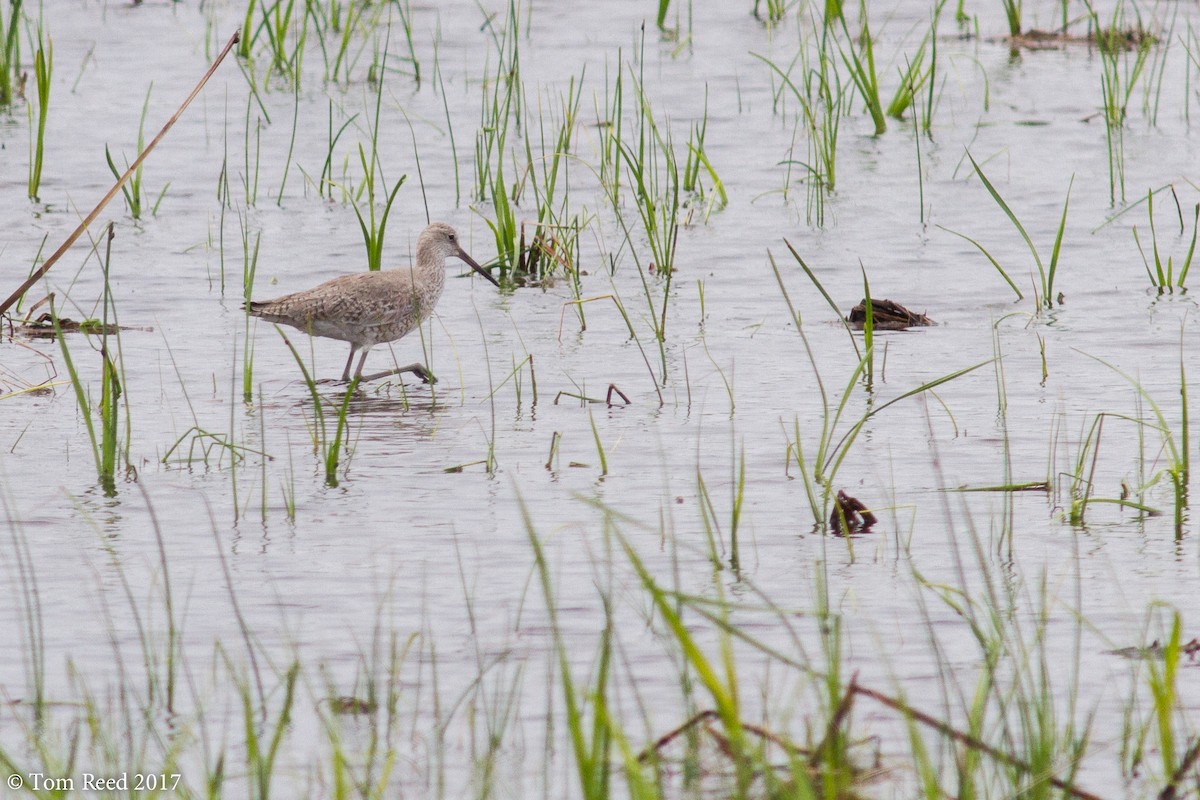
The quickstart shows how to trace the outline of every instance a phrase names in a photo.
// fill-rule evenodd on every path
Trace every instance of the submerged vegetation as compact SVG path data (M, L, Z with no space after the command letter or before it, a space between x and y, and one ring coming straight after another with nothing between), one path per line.
M1190 397L1197 316L1187 282L1200 228L1200 179L1189 159L1190 115L1200 81L1200 16L1192 4L801 0L576 4L252 0L235 9L218 4L81 8L75 21L50 16L19 0L0 7L0 152L30 161L5 210L8 298L0 307L0 574L13 600L0 616L13 641L0 662L0 777L14 797L68 797L90 775L142 781L110 790L134 797L529 797L850 800L873 797L1196 798L1200 784L1200 729L1188 708L1200 680ZM236 308L254 294L402 264L418 230L449 218L472 253L494 249L500 296L449 273L438 314L393 352L419 347L438 387L366 378L333 388L315 379L338 346L254 324ZM143 163L175 123L181 125L148 172L162 190L143 185ZM145 131L184 95L209 70L151 141Z

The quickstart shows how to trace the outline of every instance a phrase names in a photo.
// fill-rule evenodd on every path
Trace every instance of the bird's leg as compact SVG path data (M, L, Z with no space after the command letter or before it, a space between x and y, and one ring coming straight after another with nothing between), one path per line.
M365 360L372 346L368 345L363 350L354 374L355 379L361 379L362 375L362 371L365 364ZM343 378L343 382L348 382L349 369L350 365L348 360L346 368L346 372ZM351 358L354 356L352 351Z
M342 375L340 380L343 384L349 382L350 378L350 369L355 355L358 349L358 345L351 344L350 352ZM359 372L361 372L362 364L360 361L359 368Z
M354 356L358 349L357 345L351 344L351 350L342 375L340 379L336 381L328 378L316 380L316 383L320 384L343 383L348 383L350 376L350 369Z
M404 367L370 374L361 378L364 382L376 380L394 375L399 375L407 372L411 372L427 384L436 384L437 379L423 364L415 363Z

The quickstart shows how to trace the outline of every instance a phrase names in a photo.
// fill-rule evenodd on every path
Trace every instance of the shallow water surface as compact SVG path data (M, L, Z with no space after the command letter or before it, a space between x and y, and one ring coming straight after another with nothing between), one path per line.
M1196 522L1164 471L1195 448L1181 404L1195 394L1193 295L1152 289L1132 229L1153 260L1145 192L1154 195L1157 246L1178 266L1187 256L1198 194L1191 128L1197 74L1194 4L1162 3L1141 10L1161 39L1130 95L1122 142L1125 196L1110 200L1110 144L1101 110L1102 54L1092 45L1010 51L998 3L958 27L948 7L940 20L930 134L908 116L877 137L843 63L836 187L818 202L803 165L813 159L801 107L761 56L800 78L819 34L814 5L769 26L748 13L751 3L671 5L668 37L655 30L652 3L525 4L517 28L524 106L510 124L502 170L518 189L517 220L536 221L536 184L572 86L582 95L564 176L565 215L579 218L578 291L568 277L499 292L452 260L441 304L421 333L371 351L368 370L425 360L440 380L376 382L349 400L341 464L327 481L320 440L333 437L345 387L319 384L324 430L300 370L278 332L242 313L244 268L254 262L252 297L273 297L366 267L357 203L379 98L378 163L389 186L405 174L387 223L384 266L405 264L428 218L450 221L481 264L496 256L493 201L475 199L476 151L507 31L504 4L409 4L411 52L398 5L368 8L351 34L349 79L326 80L338 37L310 26L298 90L270 69L265 33L242 63L231 57L144 166L148 207L136 220L117 198L89 231L115 221L110 270L120 335L122 473L109 493L98 483L88 433L58 341L5 330L0 349L0 492L6 553L0 626L14 644L0 653L0 746L22 770L173 770L196 797L221 769L229 797L259 790L242 726L272 736L293 662L299 675L271 786L288 797L333 797L345 769L365 796L579 795L559 667L571 669L579 696L595 687L606 628L614 641L607 710L636 752L714 702L654 599L661 590L720 674L736 662L741 718L801 744L821 739L820 680L831 668L965 730L989 642L1003 654L994 674L1053 709L1055 731L1091 732L1074 781L1104 797L1155 796L1165 782L1161 740L1149 732L1135 779L1129 726L1152 728L1148 662L1107 652L1167 640L1178 611L1183 642L1197 634ZM143 100L147 140L187 92L245 13L231 4L142 3L43 11L55 55L41 202L25 197L29 126L20 102L0 129L5 295L71 230L111 184L104 145L119 164L134 159ZM628 174L614 210L601 183L606 106L622 69L627 133L636 123L635 79L641 81L660 136L685 160L689 131L706 118L704 153L729 197L722 207L710 172L683 210L670 289L652 260ZM849 731L886 773L863 790L874 796L916 797L918 784L905 717L859 698ZM870 411L828 485L862 499L880 519L869 532L835 537L804 491L824 428L836 419L834 444ZM784 243L793 246L844 314L869 291L930 315L936 327L875 334L873 381L856 372L865 337L847 333ZM885 103L929 28L929 3L897 0L869 12ZM103 270L83 239L24 301L54 292L62 316L99 317ZM1036 305L1037 267L1024 240L972 170L969 151L1021 221L1046 266L1071 192L1051 308ZM347 345L283 330L315 377L337 377ZM65 337L91 407L101 395L99 338ZM1179 670L1173 720L1181 753L1195 730L1197 671ZM79 703L94 703L102 720L75 762L64 765ZM980 734L1022 753L1016 709L992 710ZM953 746L922 728L945 791L955 795ZM731 794L727 762L697 787L672 771L670 792ZM1062 6L1044 1L1025 9L1028 27L1053 28ZM369 698L383 705L363 714L335 713L338 698ZM980 242L1026 295L1020 300L977 248L953 231ZM54 703L34 735L38 694ZM370 67L389 53L381 94ZM329 156L332 200L317 188ZM611 384L630 400L600 403ZM979 790L1005 797L995 774ZM1038 491L993 490L1037 481Z

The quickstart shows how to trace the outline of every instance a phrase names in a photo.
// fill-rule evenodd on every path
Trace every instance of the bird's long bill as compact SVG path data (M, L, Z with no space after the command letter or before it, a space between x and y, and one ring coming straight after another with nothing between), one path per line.
M496 286L499 287L499 281L489 272L482 267L462 249L458 247L457 256L474 270Z

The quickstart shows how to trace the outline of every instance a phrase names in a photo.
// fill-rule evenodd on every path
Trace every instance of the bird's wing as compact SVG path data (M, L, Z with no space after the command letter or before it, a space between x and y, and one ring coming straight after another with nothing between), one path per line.
M283 317L314 323L340 323L366 327L388 324L409 300L412 290L411 275L408 270L391 270L384 272L357 273L338 277L311 289L253 304L252 311L264 317L277 318Z

